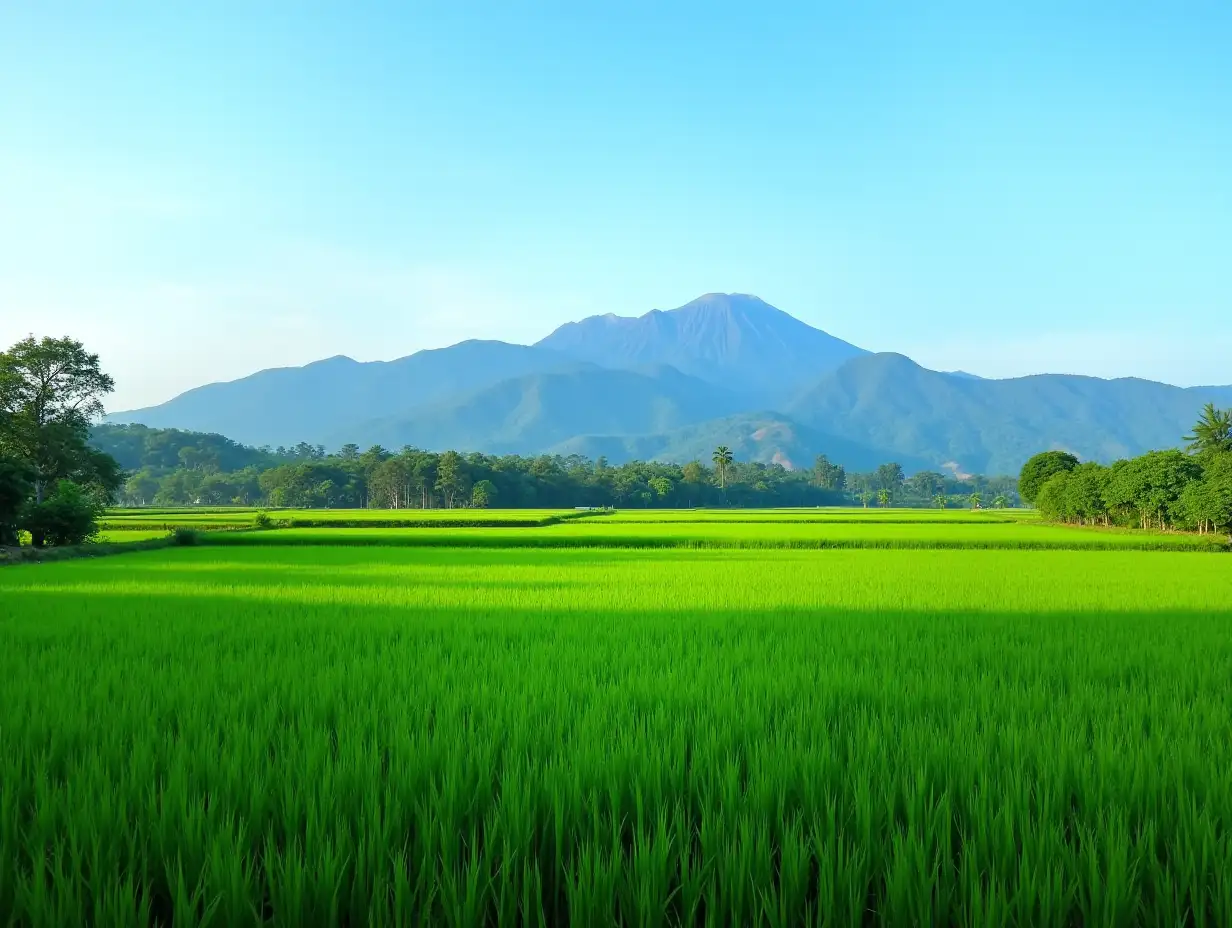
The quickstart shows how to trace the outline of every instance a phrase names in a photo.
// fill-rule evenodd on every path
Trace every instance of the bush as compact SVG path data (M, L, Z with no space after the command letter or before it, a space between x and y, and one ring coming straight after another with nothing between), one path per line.
M267 512L263 510L258 512L254 518L253 523L254 527L258 529L268 529L273 527L273 521Z
M199 542L199 537L198 532L190 528L181 526L176 528L172 534L173 543L178 546L196 546Z
M75 545L84 543L94 539L98 532L97 518L102 513L96 500L78 485L70 481L62 480L57 485L55 493L40 504L33 504L26 507L21 522L21 527L30 533L33 545L38 548L48 544L55 546Z

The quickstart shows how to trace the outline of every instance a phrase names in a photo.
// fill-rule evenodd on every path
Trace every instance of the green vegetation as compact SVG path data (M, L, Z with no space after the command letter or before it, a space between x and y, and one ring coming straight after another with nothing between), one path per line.
M1054 472L1038 488L1035 504L1044 519L1081 525L1136 526L1144 529L1197 531L1203 535L1232 530L1232 451L1210 449L1194 455L1175 450L1149 452L1138 458L1118 461L1106 467L1092 461Z
M786 548L807 549L834 548L1081 550L1130 550L1226 552L1230 545L1220 536L1083 529L1027 523L969 524L854 522L808 523L775 522L755 523L627 523L581 520L540 528L441 527L428 530L400 528L294 528L260 532L231 532L209 536L203 543L234 545L357 545L434 547L653 548Z
M1154 552L860 551L645 551L186 547L0 572L0 909L18 924L517 924L1227 924L1232 923L1232 709L1227 696L1232 580L1225 558Z
M122 483L122 473L115 459L87 444L89 423L103 413L101 398L113 389L113 381L101 371L98 358L73 339L27 338L0 354L0 546L14 546L23 532L29 536L34 547L78 545L97 532L96 518Z
M554 508L597 506L636 508L726 506L742 508L855 504L863 494L885 492L886 504L928 507L941 495L943 507L968 507L972 492L1013 505L1017 500L1014 477L949 476L930 471L905 477L902 466L890 462L867 474L849 472L820 455L811 469L789 470L776 464L736 460L731 449L721 446L708 455L712 466L695 461L681 465L637 460L613 468L602 456L592 460L581 455L499 456L449 451L439 454L408 447L395 454L377 445L362 452L357 445L345 445L335 454L303 442L293 448L249 449L216 435L132 426L99 425L92 430L92 442L118 458L130 472L118 498L127 506L163 509L190 506L212 509L223 506L321 509Z

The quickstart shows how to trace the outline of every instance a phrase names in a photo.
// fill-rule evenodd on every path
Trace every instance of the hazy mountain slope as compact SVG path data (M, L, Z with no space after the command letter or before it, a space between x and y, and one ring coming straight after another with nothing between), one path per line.
M331 442L353 441L364 446L377 443L393 449L408 444L432 450L454 449L495 453L537 454L579 433L634 434L662 431L737 411L741 402L731 395L664 365L635 371L611 370L588 364L576 364L571 368L512 379L458 398L419 407L397 416L357 423L336 433Z
M752 296L740 294L708 294L675 310L655 310L640 317L597 316L564 325L536 344L590 362L613 368L627 368L646 363L667 363L690 375L754 397L758 402L775 401L853 357L865 354L864 350L814 328Z
M471 340L443 349L427 350L394 361L362 363L340 356L297 367L265 370L235 381L211 384L190 390L159 406L112 414L107 420L226 434L234 440L253 445L324 442L334 433L353 423L398 413L413 407L467 393L509 378L570 365L573 361L548 350L493 341Z
M930 461L936 466L951 463L966 472L1014 473L1031 454L1050 448L1067 449L1083 458L1106 461L1178 444L1213 391L1202 388L1185 389L1138 379L1105 380L1071 375L1041 375L1003 380L969 379L926 370L902 355L884 353L857 358L826 375L789 405L787 412L807 425L855 441Z
M737 460L779 464L790 469L810 469L818 454L825 454L831 461L854 471L867 471L895 459L909 471L926 469L928 462L913 458L895 457L894 453L823 433L774 412L741 413L657 434L629 436L595 435L574 437L552 448L551 453L580 454L593 459L603 455L614 465L630 460L653 460L682 463L697 459L708 463L714 450L719 445L729 446Z

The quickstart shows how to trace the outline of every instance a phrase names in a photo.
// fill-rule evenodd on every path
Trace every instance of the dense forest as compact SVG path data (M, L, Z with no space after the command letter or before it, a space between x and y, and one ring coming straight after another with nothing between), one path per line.
M1095 462L1080 463L1076 457L1063 451L1048 451L1031 458L1022 469L1018 486L1027 502L1033 503L1045 519L1075 524L1187 530L1202 532L1232 531L1232 410L1219 410L1208 403L1191 434L1186 436L1187 450L1159 450L1104 466Z
M117 498L126 506L243 505L307 508L452 508L468 506L515 508L592 506L645 507L714 506L751 507L837 505L984 506L1018 504L1015 477L961 479L931 471L908 476L896 463L887 463L871 473L848 473L821 455L810 470L788 470L778 465L736 461L720 447L709 460L677 464L638 461L617 466L579 456L499 456L451 451L435 453L409 447L393 452L378 446L363 450L352 443L333 453L306 443L288 448L251 448L217 435L131 425L98 425L91 431L91 442L116 459L129 475Z

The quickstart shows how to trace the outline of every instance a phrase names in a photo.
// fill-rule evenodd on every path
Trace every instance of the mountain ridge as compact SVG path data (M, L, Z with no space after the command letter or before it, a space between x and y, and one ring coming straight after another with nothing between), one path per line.
M1062 448L1099 461L1179 444L1204 403L1232 404L1232 386L1182 388L1134 377L1109 380L1085 375L1040 374L1000 379L926 369L901 353L869 352L804 323L750 294L707 294L673 310L653 310L641 316L598 315L559 327L531 346L477 338L387 361L361 362L340 354L297 367L270 368L230 382L202 385L154 407L112 414L105 420L217 433L248 445L363 443L449 445L457 450L533 454L561 448L633 449L653 457L694 453L702 441L738 445L741 453L798 466L806 450L830 442L832 461L853 467L872 453L911 467L1009 473L1039 449ZM760 416L771 440L754 438L749 429Z

